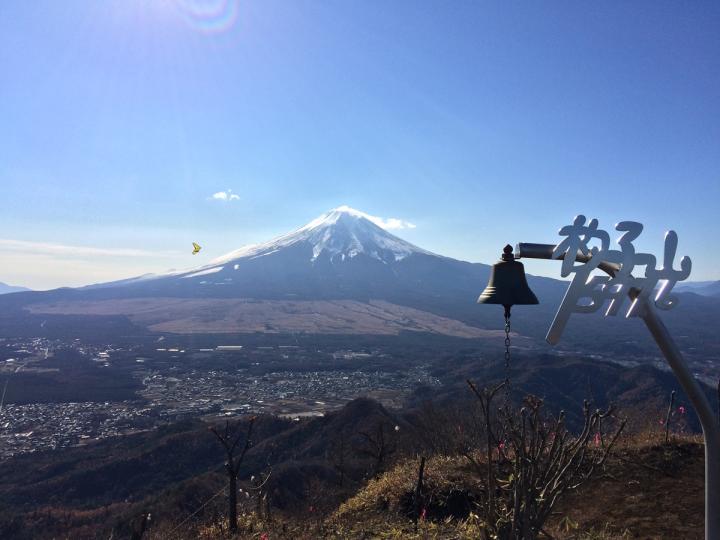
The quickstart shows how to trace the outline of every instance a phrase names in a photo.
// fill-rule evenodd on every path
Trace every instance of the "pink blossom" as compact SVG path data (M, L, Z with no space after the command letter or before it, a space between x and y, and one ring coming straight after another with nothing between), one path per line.
M599 433L596 433L594 437L594 442L595 446L600 446L601 442L601 438Z
M678 409L678 410L680 413L681 414L685 414L686 410L684 406L680 406Z
M421 511L420 518L421 520L425 520L426 519L426 515L427 511L426 508L423 508Z
M269 540L269 536L268 533L262 533L261 537L260 535L260 540Z

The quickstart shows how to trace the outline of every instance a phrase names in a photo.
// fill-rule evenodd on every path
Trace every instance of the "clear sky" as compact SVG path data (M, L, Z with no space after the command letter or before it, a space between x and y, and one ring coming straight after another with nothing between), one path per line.
M83 284L201 264L225 252L297 228L327 210L346 204L376 216L415 224L393 232L427 249L464 260L493 263L507 241L557 242L557 230L580 212L608 227L621 220L639 220L647 225L637 247L661 254L663 232L670 227L679 232L679 254L693 257L693 280L720 279L720 2L504 2L379 1L83 0L3 0L0 13L0 281L40 288ZM529 271L559 277L558 265L530 261ZM198 256L190 255L193 240L205 247Z

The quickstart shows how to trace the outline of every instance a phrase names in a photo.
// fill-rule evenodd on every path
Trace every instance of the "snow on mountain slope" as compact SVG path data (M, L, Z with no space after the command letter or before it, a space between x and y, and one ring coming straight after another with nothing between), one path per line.
M217 285L222 287L225 295L233 287L241 287L245 295L260 287L279 291L289 288L302 288L316 281L314 287L333 288L328 272L334 276L341 275L347 280L379 282L377 272L388 271L398 263L405 261L411 255L418 254L428 256L437 261L449 259L418 247L392 234L377 224L379 219L347 206L340 206L322 215L296 230L266 242L242 247L199 266L156 274L150 274L112 282L95 284L82 288L86 290L104 289L161 290L165 294L187 294L187 287ZM372 271L367 265L373 263L377 266ZM352 263L359 263L351 270ZM341 286L347 289L346 283Z
M10 293L17 292L29 291L30 289L25 287L19 286L14 286L6 284L7 283L0 282L0 294L6 294Z
M246 246L215 259L209 263L208 267L224 264L236 259L262 257L292 246L303 244L312 246L312 262L325 254L333 262L348 260L362 254L383 262L399 261L414 253L433 254L395 236L374 223L371 216L347 206L341 206L322 215L295 231L264 243Z
M208 268L198 271L194 271L188 274L181 276L183 278L189 278L202 276L211 274L219 272L223 270L224 266L216 266Z
M198 267L78 289L65 289L18 297L13 306L31 305L34 315L123 316L157 331L186 332L218 332L303 331L321 333L373 333L423 331L478 337L477 330L497 322L496 311L478 309L474 301L487 282L490 266L461 261L431 253L397 237L373 222L376 218L347 207L340 207L326 213L295 231L267 242L241 248ZM530 284L544 303L534 312L551 317L556 302L544 302L546 298L559 298L566 284L529 276Z

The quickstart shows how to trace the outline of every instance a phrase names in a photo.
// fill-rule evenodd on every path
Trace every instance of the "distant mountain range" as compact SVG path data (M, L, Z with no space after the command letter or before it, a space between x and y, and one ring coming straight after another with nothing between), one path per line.
M11 302L37 315L126 316L135 324L157 331L184 333L247 332L299 332L341 334L394 334L406 331L439 333L463 337L486 337L489 320L499 319L492 309L478 307L475 302L488 281L490 266L460 261L432 253L395 236L377 225L365 213L340 206L295 231L265 243L243 247L193 270L141 277L85 287L15 295ZM532 276L529 282L541 299L557 299L566 286L563 282Z
M293 232L265 243L244 247L191 270L135 278L74 289L19 293L1 298L0 307L20 309L31 326L60 315L85 326L89 317L120 318L152 332L194 333L235 333L394 334L405 332L429 332L469 338L494 337L502 325L501 308L476 305L476 299L487 283L491 267L485 264L470 263L438 255L407 242L375 224L370 216L348 207L335 208ZM538 297L541 305L517 307L513 312L513 327L526 336L542 338L563 296L568 282L528 275L528 283ZM663 315L687 338L716 342L707 321L720 319L720 299L683 293L679 308ZM617 316L598 326L596 317L577 316L569 323L567 337L585 345L588 335L598 336L597 343L611 340L613 346L638 339L637 324ZM639 340L649 342L644 331Z
M19 286L14 286L6 284L7 283L0 282L0 295L10 293L26 291L30 291L31 289L25 287Z
M709 281L687 282L678 284L676 288L678 291L685 292L690 292L704 296L719 297L720 299L720 280L716 281Z

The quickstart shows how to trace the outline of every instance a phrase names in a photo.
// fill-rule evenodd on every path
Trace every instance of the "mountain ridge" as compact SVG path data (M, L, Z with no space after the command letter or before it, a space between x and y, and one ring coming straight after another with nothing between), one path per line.
M368 215L348 207L335 208L294 231L266 242L238 249L197 268L155 276L146 276L75 289L17 293L0 298L0 307L5 308L5 318L13 317L38 332L45 317L67 317L68 326L116 317L119 324L140 326L149 331L220 333L290 332L303 331L321 334L389 333L406 331L440 333L456 328L449 335L479 335L476 330L496 330L502 326L502 317L495 308L476 305L476 299L489 280L491 265L462 261L429 252L399 238L373 223ZM541 302L536 306L513 309L513 328L521 329L523 335L542 339L568 285L564 280L528 275L528 283ZM681 293L680 307L662 316L685 336L702 340L711 332L702 322L720 312L720 303L714 298ZM588 334L604 342L620 343L637 340L637 322L611 318L598 325L596 316L574 317L564 339L586 347ZM133 309L107 308L112 302L138 299ZM359 305L367 305L373 319L354 320ZM177 299L194 299L199 302L189 311L188 304ZM642 344L652 346L650 340L642 333ZM10 321L5 326L17 328L17 321ZM153 298L152 306L142 303ZM263 310L254 309L264 303Z
M22 292L31 291L31 289L26 287L10 285L4 282L0 282L0 295L8 294L18 292Z
M313 255L311 260L316 260L323 252L329 252L331 260L338 254L343 261L346 257L351 258L361 253L368 253L371 257L383 261L383 251L392 253L397 262L411 253L421 253L434 256L438 255L418 247L390 233L375 222L372 216L348 206L344 205L329 211L296 230L263 243L248 245L212 260L207 266L224 264L238 258L251 257L259 257L298 243L307 242L313 244Z

